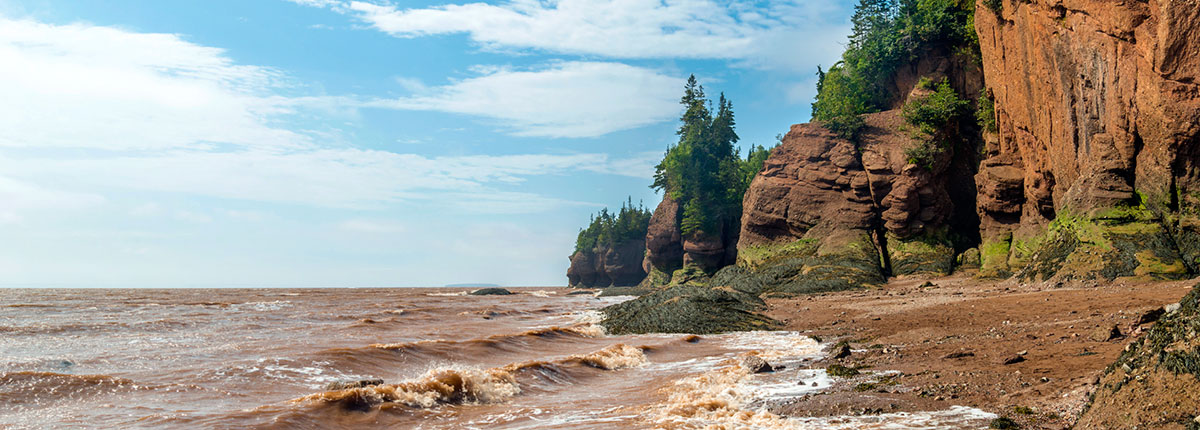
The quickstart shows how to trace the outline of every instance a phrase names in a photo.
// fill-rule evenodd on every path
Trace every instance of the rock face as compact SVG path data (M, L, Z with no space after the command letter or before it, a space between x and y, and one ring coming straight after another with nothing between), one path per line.
M980 4L975 15L988 91L995 99L997 132L987 138L986 159L975 179L979 190L977 204L983 240L983 273L1001 276L1013 273L1028 279L1069 279L1128 276L1176 278L1196 271L1200 250L1198 211L1200 207L1200 7L1193 0L1161 0L1121 2L1033 0L1004 2L999 14Z
M726 220L718 223L719 232L698 232L685 236L681 232L680 223L682 211L678 202L666 195L655 210L651 218L645 242L646 252L641 267L648 275L647 282L653 285L663 285L670 282L675 272L686 267L705 273L712 273L735 262L738 239L736 227L732 227L733 222Z
M745 198L739 246L739 264L761 273L771 273L771 279L763 281L786 293L845 288L882 281L886 274L949 274L956 258L948 233L957 208L949 184L968 182L973 172L956 168L955 147L971 147L970 143L954 135L940 136L953 145L926 165L913 164L904 151L925 138L908 132L898 109L864 116L866 126L855 142L839 137L819 124L796 124L766 162L763 170L754 180ZM973 202L971 194L959 201Z
M1145 336L1129 346L1113 365L1107 369L1091 402L1074 428L1079 429L1105 429L1128 428L1151 429L1191 429L1200 426L1194 419L1200 412L1200 360L1200 296L1199 286L1181 301L1179 310L1163 315Z
M577 252L570 257L571 264L567 272L569 285L573 287L595 287L628 286L636 285L646 277L646 273L642 268L642 260L646 249L645 242L638 240L630 240L617 243L613 246L598 246L588 251Z

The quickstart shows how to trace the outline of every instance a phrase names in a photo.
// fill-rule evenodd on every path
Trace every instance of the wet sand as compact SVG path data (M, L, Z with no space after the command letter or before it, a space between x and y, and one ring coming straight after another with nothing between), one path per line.
M1028 429L1062 429L1072 424L1105 367L1152 324L1138 325L1141 314L1177 301L1195 285L1196 280L1169 282L1125 281L1064 285L977 280L965 275L951 277L898 279L876 289L767 300L771 317L784 321L787 329L817 336L826 342L847 340L853 352L845 359L826 358L816 365L838 364L862 368L865 374L839 380L830 391L771 405L770 410L784 416L868 415L904 411L944 410L954 405L970 406L1014 419ZM1122 335L1112 340L1101 340L1114 324ZM896 373L870 374L870 370L892 371Z

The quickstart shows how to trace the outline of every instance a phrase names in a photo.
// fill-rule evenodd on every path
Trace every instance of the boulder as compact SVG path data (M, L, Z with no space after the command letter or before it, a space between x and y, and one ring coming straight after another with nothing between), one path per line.
M752 374L773 372L775 368L762 358L756 355L747 355L742 358L741 363L742 368Z
M1095 329L1089 336L1090 339L1097 342L1106 342L1124 337L1116 324L1109 326L1102 326Z
M501 295L510 295L515 294L510 291L506 289L502 288L484 288L482 289L475 290L469 293L471 295L478 296Z
M633 300L603 308L604 318L600 324L611 334L674 333L708 334L738 331L769 330L779 326L778 322L758 313L765 309L765 303L756 296L727 287L710 287L691 285L681 285L661 289Z

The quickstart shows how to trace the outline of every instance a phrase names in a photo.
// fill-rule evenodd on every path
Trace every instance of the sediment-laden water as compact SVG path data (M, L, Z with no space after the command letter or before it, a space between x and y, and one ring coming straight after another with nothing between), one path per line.
M702 428L735 429L984 428L993 416L968 407L927 413L821 418L782 418L765 411L766 403L817 393L834 382L821 370L806 365L819 357L824 346L797 332L758 332L712 336L672 335L608 336L596 324L599 308L625 299L566 294L568 290L519 289L511 296L470 296L460 289L308 289L58 290L0 289L0 428L230 428L305 429L372 428L439 429L685 429ZM749 353L786 367L774 373L750 374L738 364ZM329 382L384 379L384 385L326 391Z

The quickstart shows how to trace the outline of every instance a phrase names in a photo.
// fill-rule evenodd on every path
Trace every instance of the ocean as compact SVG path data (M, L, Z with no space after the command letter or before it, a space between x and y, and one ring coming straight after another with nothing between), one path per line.
M601 308L631 298L568 294L568 289L512 289L517 295L472 297L465 288L401 289L0 289L0 429L364 429L932 429L985 428L994 415L967 406L929 412L817 418L781 417L769 412L770 405L814 397L836 382L812 364L829 346L796 332L757 332L714 335L665 334L609 337L598 324ZM754 354L782 369L752 375L740 362ZM330 391L330 383L377 379L384 384Z

